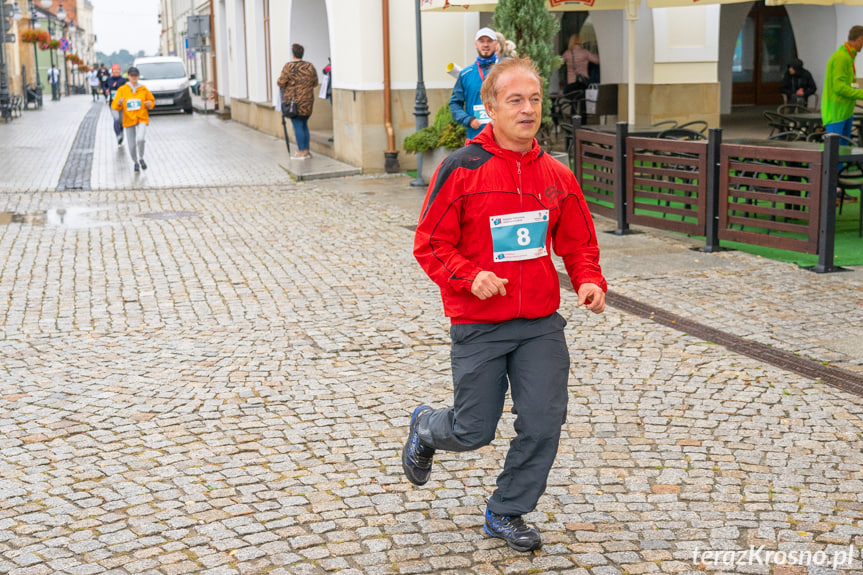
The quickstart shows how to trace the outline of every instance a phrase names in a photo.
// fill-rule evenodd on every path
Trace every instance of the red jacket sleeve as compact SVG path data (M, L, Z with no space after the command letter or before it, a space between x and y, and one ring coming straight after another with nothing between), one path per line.
M560 204L561 216L552 234L555 253L563 259L567 271L576 292L583 283L594 283L607 292L607 283L603 276L599 263L599 248L592 218L578 182L572 176L568 192Z
M428 276L443 289L470 290L472 283L480 269L477 265L460 254L457 248L461 237L461 205L463 201L463 183L459 169L445 161L437 168L428 190L416 231L414 245L414 256Z

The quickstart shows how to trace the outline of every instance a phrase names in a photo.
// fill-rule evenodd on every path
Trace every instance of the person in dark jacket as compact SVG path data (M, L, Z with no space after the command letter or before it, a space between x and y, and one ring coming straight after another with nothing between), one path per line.
M317 72L314 66L309 62L303 60L304 52L304 46L294 43L292 47L293 60L285 64L277 83L283 92L282 106L284 111L292 100L296 102L298 115L290 118L293 127L298 150L290 159L302 160L311 158L310 148L310 136L308 128L308 119L312 114L314 102L314 89L318 84Z
M817 87L811 73L803 67L803 62L799 59L794 59L788 64L787 69L783 77L780 88L781 93L786 96L786 103L807 106L808 98L817 91Z
M509 387L514 407L516 436L512 441L494 492L487 501L484 529L487 535L502 539L516 551L529 552L543 545L538 531L524 522L521 515L532 512L546 487L566 418L570 359L564 332L566 321L559 313L560 285L551 250L561 257L581 307L598 314L604 310L607 285L599 265L599 246L587 203L571 170L542 150L535 139L542 117L542 79L531 59L518 57L493 65L483 84L480 95L491 122L465 147L453 152L439 165L429 187L415 235L414 255L421 267L440 288L445 313L451 320L451 355L454 399L452 407L435 409L425 404L414 409L402 458L405 475L416 486L428 482L436 449L460 452L478 449L493 441Z
M128 80L121 75L121 68L119 64L113 64L111 68L111 74L106 81L105 86L106 95L111 103L117 91L122 85L126 84ZM113 128L119 146L123 144L122 110L114 110L112 107L113 123Z

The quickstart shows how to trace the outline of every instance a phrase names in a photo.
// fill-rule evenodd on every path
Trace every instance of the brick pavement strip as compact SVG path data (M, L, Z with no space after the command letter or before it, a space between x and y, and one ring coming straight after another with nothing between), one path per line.
M405 179L354 178L335 182L211 187L0 193L0 211L46 216L0 226L0 318L3 332L0 341L0 573L528 573L614 573L769 572L765 566L717 566L699 552L765 546L770 551L822 551L832 558L852 545L856 554L847 572L860 574L863 400L614 309L598 317L577 309L572 293L562 295L573 366L569 414L547 492L528 519L540 526L547 544L539 554L521 555L481 533L481 513L513 430L508 410L492 445L470 454L439 454L431 483L420 490L402 479L399 455L411 409L422 400L444 406L451 396L447 328L434 286L420 272L410 255L412 213L378 195L387 187L403 194ZM751 274L752 259L738 253L705 256L722 264L695 274L618 278L614 289L660 296L659 281L678 298L668 305L719 323L734 303L706 301L686 288L701 281L732 292ZM837 333L852 333L860 310L845 306L861 293L855 281L818 278L780 264L759 261L759 281L788 288L788 314L797 313L793 289L808 295L820 281L838 296L822 306ZM737 322L764 333L768 321L750 299ZM140 217L155 212L189 212L172 220ZM94 173L114 161L97 152ZM50 219L60 207L75 218Z

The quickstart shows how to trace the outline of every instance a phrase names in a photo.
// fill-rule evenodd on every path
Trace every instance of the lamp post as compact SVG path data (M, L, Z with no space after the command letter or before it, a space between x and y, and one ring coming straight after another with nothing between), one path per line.
M428 126L428 119L429 113L427 97L423 77L422 38L420 0L415 0L416 37L417 53L417 83L415 99L415 108L414 113L416 120L415 126L418 131ZM426 185L422 176L422 153L417 153L417 177L410 185L416 187L425 187Z
M38 56L38 43L34 42L34 66L36 81L36 95L38 107L42 108L42 85L39 71ZM38 17L33 0L29 0L30 4L31 24L31 29L36 30ZM41 0L42 7L48 9L51 5L53 0Z
M5 121L11 120L12 116L12 111L9 106L10 96L8 81L6 61L6 19L7 15L4 14L4 0L0 0L0 36L0 66L0 114Z

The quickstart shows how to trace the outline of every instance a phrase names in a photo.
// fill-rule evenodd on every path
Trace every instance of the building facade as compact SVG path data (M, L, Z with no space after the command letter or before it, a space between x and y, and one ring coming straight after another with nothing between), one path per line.
M65 54L78 54L89 66L96 63L94 44L95 38L92 22L93 7L90 0L53 0L49 3L42 0L12 0L19 16L13 29L16 41L6 45L7 68L11 94L23 94L26 86L42 85L44 94L51 94L47 74L53 62L60 71L61 92L66 93L67 78L70 85L81 84L84 75L78 73L77 66L66 62ZM59 48L47 48L21 41L21 33L34 28L47 31L53 40L65 39L69 47L65 52Z
M369 171L383 171L391 137L400 151L404 138L414 132L417 78L416 2L402 0L162 0L163 54L182 54L186 15L193 13L210 13L212 22L211 53L186 55L209 74L219 108L231 118L277 137L281 136L280 97L276 81L284 64L290 60L292 43L305 46L305 59L315 65L321 82L325 65L332 64L332 100L318 98L310 122L313 149ZM735 105L778 105L778 82L792 56L801 58L820 85L828 57L845 40L851 24L863 21L863 7L803 5L765 6L763 2L745 2L653 8L642 0L635 24L635 122L640 124L672 119L680 121L703 120L716 127ZM453 5L447 10L421 12L423 69L430 119L448 100L455 79L446 73L448 64L467 65L476 58L472 40L477 29L492 22L492 13L468 11ZM560 13L562 32L552 41L562 53L572 32L590 38L600 57L599 83L617 88L616 111L604 120L627 118L628 22L624 9ZM397 157L402 170L415 166L415 157L401 151ZM550 80L552 93L561 87L556 76ZM384 28L389 32L389 50L384 49ZM387 97L391 113L385 118Z

